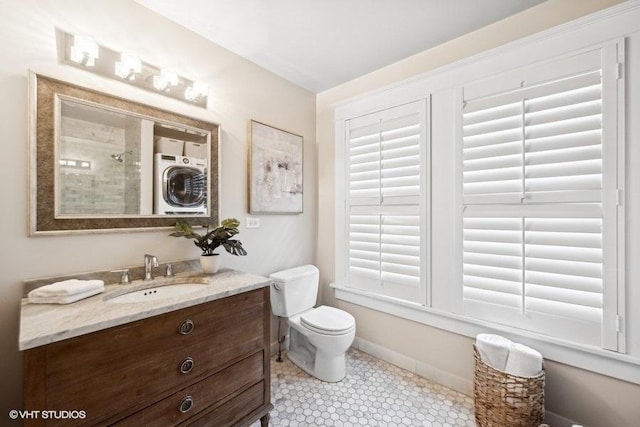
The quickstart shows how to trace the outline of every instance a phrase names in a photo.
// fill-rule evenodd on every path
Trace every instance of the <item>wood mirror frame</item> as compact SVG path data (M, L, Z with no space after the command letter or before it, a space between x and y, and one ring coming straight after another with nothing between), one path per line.
M30 195L29 218L29 235L50 234L131 231L139 231L157 228L174 227L177 218L189 218L192 225L219 224L219 125L192 118L95 91L34 73L30 74L30 126L29 185ZM163 123L182 125L210 132L210 164L208 168L207 195L209 199L210 215L196 216L181 215L159 216L142 215L138 216L74 218L55 218L55 174L57 169L55 164L56 118L56 93L155 119Z

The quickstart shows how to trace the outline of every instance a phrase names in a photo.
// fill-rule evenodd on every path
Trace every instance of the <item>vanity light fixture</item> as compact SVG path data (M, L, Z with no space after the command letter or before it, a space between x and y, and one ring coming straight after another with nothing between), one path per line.
M91 37L75 35L73 38L73 43L70 48L69 59L74 62L89 67L93 67L97 58L99 57L99 46Z
M142 62L139 57L129 53L121 53L120 61L115 63L115 74L123 79L128 80L135 80L136 74L141 72L142 68Z
M185 88L185 99L189 101L194 101L199 98L202 97L206 98L208 94L208 85L196 82L194 82L192 86Z
M173 98L194 105L206 108L209 90L208 85L185 78L170 70L155 66L145 62L139 57L130 53L122 53L98 44L91 37L74 35L58 29L57 34L60 61L93 73Z
M166 91L170 90L170 88L178 85L178 75L174 71L166 69L160 69L160 75L153 75L153 85L157 90L162 91Z

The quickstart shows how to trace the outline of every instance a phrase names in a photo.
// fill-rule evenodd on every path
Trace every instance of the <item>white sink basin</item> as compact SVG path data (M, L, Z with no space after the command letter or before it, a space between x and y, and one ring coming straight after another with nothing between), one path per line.
M129 292L106 300L111 303L136 303L148 301L152 301L172 298L199 291L205 288L208 284L194 283L183 283L179 284L176 284L153 287L136 291Z

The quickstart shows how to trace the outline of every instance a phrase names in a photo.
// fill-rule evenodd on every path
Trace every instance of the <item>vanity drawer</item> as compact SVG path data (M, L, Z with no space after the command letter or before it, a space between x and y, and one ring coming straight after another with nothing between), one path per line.
M164 349L179 348L208 339L212 336L254 317L263 309L264 300L260 289L203 304L178 310L55 343L48 346L48 354L53 355L79 351L83 353L82 360L90 362L93 367L112 364L110 360L123 357L118 351L128 355L133 349L140 351L151 351L160 347Z
M268 309L263 290L257 290L158 316L121 326L52 344L44 347L46 370L45 392L47 409L76 409L86 411L87 417L81 425L87 425L117 419L163 398L169 392L200 380L247 355L263 349L267 332L265 328L265 314ZM186 334L179 333L179 328L189 319L194 325Z
M166 398L160 402L137 413L114 425L119 426L174 426L205 410L217 407L216 403L227 400L240 390L245 389L253 384L260 384L259 388L261 392L264 387L262 381L264 377L263 367L264 363L264 355L261 351L197 383L183 389ZM241 404L246 405L255 405L256 408L262 404L262 395L255 397L252 393L250 401L245 398Z
M189 420L181 424L180 427L223 427L232 426L243 419L247 415L264 405L264 391L265 385L263 381L252 386L219 407L210 412L203 415L197 419L193 420Z

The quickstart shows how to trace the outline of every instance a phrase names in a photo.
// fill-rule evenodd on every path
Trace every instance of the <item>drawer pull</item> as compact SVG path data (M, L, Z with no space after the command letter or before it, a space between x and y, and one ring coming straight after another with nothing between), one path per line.
M192 409L194 402L193 398L191 396L187 396L182 399L182 400L178 408L181 413L185 413Z
M194 361L191 357L187 357L181 364L180 367L180 371L182 374L186 374L190 372L194 367Z
M186 335L192 332L194 328L194 324L193 321L188 319L189 320L185 320L180 326L179 329L179 333L183 335Z

